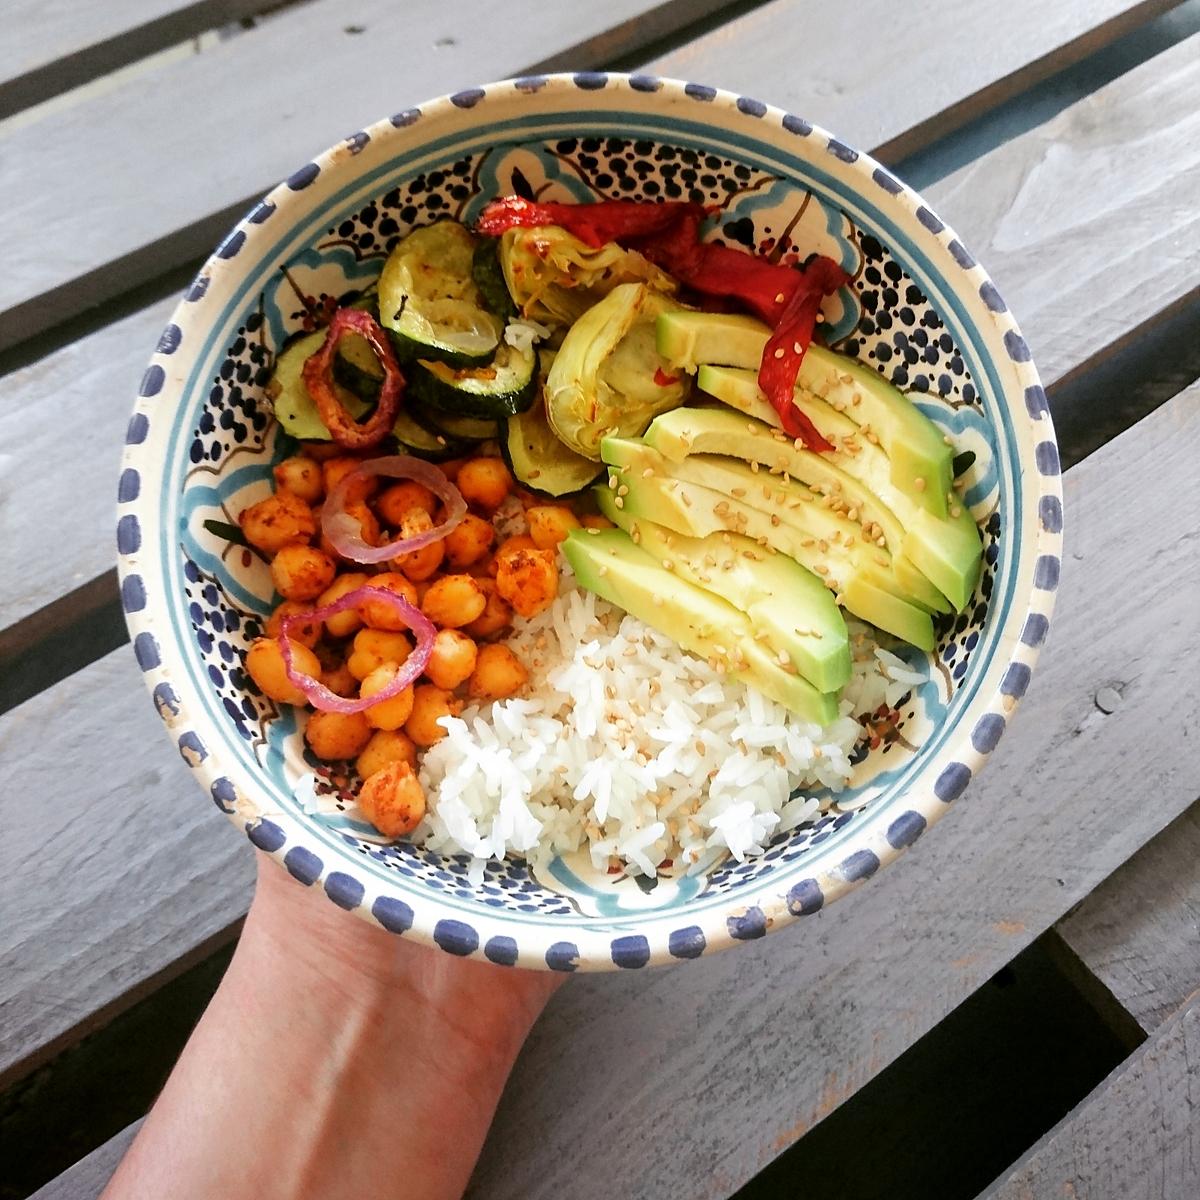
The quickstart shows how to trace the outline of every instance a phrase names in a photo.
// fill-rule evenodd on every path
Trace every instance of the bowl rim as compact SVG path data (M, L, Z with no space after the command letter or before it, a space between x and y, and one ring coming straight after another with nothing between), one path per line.
M331 901L382 927L458 955L475 955L505 965L569 971L637 967L692 958L761 936L838 899L896 859L944 814L991 754L1027 687L1052 614L1061 566L1062 488L1056 441L1044 391L1020 329L987 274L923 199L871 158L808 121L745 96L695 83L637 74L582 72L519 77L440 97L373 124L323 152L272 190L233 228L201 268L196 281L229 267L227 247L244 242L261 220L296 196L298 179L348 161L357 140L396 139L415 123L457 117L491 98L563 93L587 107L605 89L661 94L664 104L701 103L704 115L717 111L751 129L774 125L809 139L861 179L861 187L919 224L954 261L953 291L967 283L983 297L982 316L993 322L1024 393L1022 412L1005 385L996 400L1009 407L1014 423L1015 471L1034 485L1038 519L1025 536L1035 544L1033 577L1014 593L1012 611L995 635L1004 670L995 692L975 695L947 730L924 774L935 781L927 791L916 790L886 829L868 816L846 839L840 863L781 892L770 887L771 874L697 915L686 905L598 921L581 915L550 926L508 918L498 924L483 910L475 921L459 920L434 889L390 897L353 851L343 848L332 862L329 845L300 820L258 804L253 794L231 782L211 746L223 736L173 668L182 651L171 641L161 645L159 616L180 600L146 593L145 577L158 563L157 538L140 538L138 511L161 520L162 514L126 482L168 466L154 461L147 427L154 411L188 402L181 380L167 380L157 356L147 369L127 432L118 508L118 571L127 624L144 680L179 751L223 812L245 831L250 840L306 885L321 883ZM197 304L184 297L173 312L158 351L174 330L197 323ZM1019 546L1012 571L1028 561Z

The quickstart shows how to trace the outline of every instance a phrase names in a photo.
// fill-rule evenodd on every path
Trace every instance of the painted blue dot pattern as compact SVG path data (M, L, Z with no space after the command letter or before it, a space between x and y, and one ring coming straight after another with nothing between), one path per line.
M572 972L577 969L579 958L579 951L576 944L566 941L557 941L546 950L545 958L547 965L553 970Z
M765 936L767 925L765 915L760 907L752 906L743 913L732 915L726 919L727 928L730 936L736 940L750 940Z
M1005 722L1003 717L995 713L990 713L984 715L976 724L971 735L972 743L977 751L981 753L991 753L995 748L1005 729Z
M911 810L902 814L890 823L886 832L886 836L889 843L893 848L899 849L910 846L921 836L927 825L926 819L922 814Z
M139 389L139 395L147 398L155 396L161 391L165 378L165 371L159 364L153 364L145 370Z
M414 916L411 906L396 898L382 895L373 902L371 913L381 926L390 932L400 934L406 932L412 927Z
M136 660L143 671L148 671L160 666L161 656L158 645L151 634L144 632L135 637L133 645Z
M758 118L765 116L767 110L766 106L763 102L744 96L739 96L736 102L737 108L744 114Z
M323 862L316 854L302 846L294 846L285 854L284 865L290 874L296 879L307 886L312 885L320 876L323 869Z
M281 848L286 842L286 836L282 828L276 823L263 819L247 828L247 837L257 848L272 854Z
M680 929L674 930L670 933L668 941L668 951L674 958L687 959L695 958L702 955L706 947L706 940L703 930L698 926L693 925Z
M805 879L797 883L790 888L787 897L787 905L790 912L796 916L812 914L820 910L824 903L824 894L816 879Z
M869 878L877 872L881 864L877 855L869 849L863 849L853 853L844 860L838 869L838 873L848 882L853 882Z
M611 955L613 963L621 968L636 969L644 967L650 960L650 949L648 939L643 935L626 935L614 938L611 944Z
M288 188L294 191L299 191L310 186L320 173L320 167L315 162L310 162L297 170L287 179L286 183Z
M444 919L437 922L434 928L433 937L436 944L449 953L459 956L467 956L477 951L479 944L479 936L474 927L463 921L452 919Z
M334 871L327 876L324 882L325 894L338 906L348 911L353 911L362 903L365 890L364 885L354 877L343 872Z
M484 947L484 956L490 961L499 965L512 966L517 962L519 952L516 940L509 936L500 935L490 938Z
M1045 475L1057 475L1061 473L1060 461L1057 447L1055 443L1050 441L1041 441L1035 448L1035 458L1039 471Z
M971 778L971 771L965 764L954 762L945 767L935 783L934 789L936 797L945 803L950 803L961 795Z

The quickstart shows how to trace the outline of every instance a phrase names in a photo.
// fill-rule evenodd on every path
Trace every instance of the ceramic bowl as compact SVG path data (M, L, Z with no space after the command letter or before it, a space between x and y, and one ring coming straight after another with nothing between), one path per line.
M197 275L167 326L145 373L127 433L118 526L122 594L138 663L169 735L218 808L298 880L388 930L493 963L560 970L630 968L701 956L817 911L893 862L948 810L993 751L1026 687L1047 629L1059 577L1062 515L1058 457L1045 395L1016 321L985 272L946 223L889 171L802 118L711 87L647 77L589 73L509 80L435 100L370 126L302 165L239 221ZM976 458L966 495L984 530L985 568L971 607L943 627L935 654L908 656L921 680L899 706L901 716L860 753L853 786L815 820L776 840L763 856L740 863L726 857L700 874L646 879L593 875L564 863L535 877L518 861L493 863L473 881L465 863L404 844L382 844L330 786L314 801L301 784L311 773L294 713L258 696L242 670L243 654L273 605L265 564L206 529L205 521L235 522L241 509L268 492L271 465L284 451L262 394L276 352L290 334L313 327L331 302L375 278L390 247L411 228L448 215L470 222L489 197L514 191L563 200L691 198L718 207L707 236L763 252L784 243L785 262L819 251L840 261L854 279L830 309L833 344L885 374Z

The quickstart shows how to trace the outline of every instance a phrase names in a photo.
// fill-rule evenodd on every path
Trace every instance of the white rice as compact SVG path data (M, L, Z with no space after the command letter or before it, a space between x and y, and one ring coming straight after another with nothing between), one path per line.
M487 860L516 854L536 865L556 855L586 848L599 871L616 865L651 877L665 861L699 870L726 851L739 861L762 852L772 837L816 816L822 804L815 796L790 797L797 788L840 790L851 776L850 754L864 730L858 718L896 700L921 680L903 661L875 646L864 626L851 625L855 672L843 695L840 718L825 729L805 722L752 688L726 677L643 623L578 587L565 563L559 597L549 610L532 620L518 620L508 644L529 668L533 685L525 696L466 708L458 718L442 718L449 735L425 753L419 773L430 807L413 839L440 853L470 855L476 879Z

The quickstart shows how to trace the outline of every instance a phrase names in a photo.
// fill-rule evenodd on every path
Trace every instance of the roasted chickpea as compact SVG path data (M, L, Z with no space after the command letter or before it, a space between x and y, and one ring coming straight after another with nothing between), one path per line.
M480 647L475 667L470 676L467 687L468 695L473 699L491 701L512 696L522 689L528 681L528 671L516 656L505 644L495 643Z
M347 505L345 509L346 513L358 522L358 536L369 545L380 545L383 539L380 523L373 510L364 502L356 502Z
M460 523L444 539L446 560L455 568L465 568L476 562L486 554L495 540L495 530L491 523L469 512Z
M390 526L398 529L405 514L412 508L421 508L428 516L433 516L437 507L437 498L426 486L414 480L405 480L389 487L378 496L375 506L380 518Z
M372 728L363 713L343 713L328 711L316 711L310 714L304 732L305 739L317 757L326 761L338 761L356 758L370 739Z
M268 637L256 639L251 645L246 656L245 665L247 672L263 693L276 702L298 705L307 703L305 695L288 677L283 658L282 645L278 639ZM289 639L294 669L316 679L321 673L320 661L310 648L295 640Z
M554 551L571 530L580 526L580 521L570 509L563 506L551 505L538 505L529 508L526 513L531 538L537 549Z
M302 455L321 463L330 459L343 456L342 447L337 443L329 440L317 441L302 441L299 446Z
M440 718L448 716L457 716L463 704L449 691L432 684L418 684L413 690L413 710L404 727L405 734L419 747L427 748L445 736L447 731L437 723Z
M378 702L365 710L364 714L373 729L396 730L405 724L412 712L413 706L413 688L410 684L394 696ZM377 694L392 684L400 668L396 663L385 663L374 670L362 681L359 690L360 697L365 699Z
M355 636L346 664L351 674L358 680L363 680L377 668L387 663L402 664L411 652L411 643L405 633L367 627L360 630Z
M527 534L518 534L506 538L498 545L489 565L489 572L494 579L498 572L500 559L505 555L520 550L534 550L538 549L531 536Z
M499 593L493 580L489 578L478 578L477 583L486 596L486 606L482 614L474 621L463 627L464 631L474 638L483 639L491 637L510 625L512 618L512 610L509 604Z
M466 501L488 512L496 511L509 494L513 485L513 479L504 461L495 457L481 457L470 459L462 465L457 474L456 485Z
M275 466L273 472L276 488L288 490L312 506L322 499L324 492L323 478L320 464L310 457L302 455L297 455L286 459Z
M424 792L411 765L401 760L388 763L368 777L361 786L357 799L358 806L370 822L386 837L398 838L412 832L419 824L425 813L426 805Z
M615 527L612 522L602 515L598 514L589 514L584 516L580 520L580 524L585 528L601 530Z
M468 460L464 458L443 461L438 464L438 468L451 483L456 483L458 474L462 467Z
M393 565L402 571L412 581L428 580L440 567L445 554L445 540L439 539L418 549L398 555L392 561ZM423 508L413 507L404 514L399 525L400 535L405 538L411 538L427 532L434 528L434 520Z
M426 677L437 686L452 690L467 679L475 668L477 653L476 643L459 629L442 629L437 633L425 671Z
M557 596L559 576L555 553L551 551L519 549L499 556L496 583L500 595L521 615L528 618L535 616L549 607Z
M457 628L470 623L480 616L486 607L486 598L476 579L468 575L445 575L430 584L421 605L422 612L439 628Z
M310 612L313 605L291 600L285 600L279 604L268 619L265 628L268 637L277 638L282 635L282 623L286 618ZM290 639L311 648L316 645L322 633L322 626L319 620L295 624L291 629Z
M317 599L316 606L321 607L331 604L348 593L373 581L373 577L361 572L348 572L337 577L333 582ZM361 627L362 619L357 609L347 609L325 620L325 628L331 637L346 637Z
M356 766L360 776L365 779L391 762L400 761L416 767L416 747L409 737L400 730L376 730L357 760Z
M336 695L347 698L357 697L359 681L352 673L345 661L327 667L323 669L320 679L322 684Z
M350 457L337 457L326 460L322 465L323 484L326 495L330 494L341 480L348 474L362 465L362 460ZM345 507L363 502L373 495L378 485L378 477L366 477L355 482L348 491L345 500Z
M240 515L239 524L248 542L268 555L275 555L283 546L294 543L308 544L316 532L317 524L312 510L304 500L285 489L281 489L273 495L245 509Z
M308 545L290 544L280 548L271 563L271 576L276 590L286 599L296 601L313 600L329 587L333 580L336 570L335 562L320 550Z
M359 606L359 610L365 623L373 628L384 630L401 631L408 629L408 625L392 606L383 601L370 600ZM415 606L418 604L415 586L403 575L397 572L382 572L369 578L368 582L371 587L392 592Z

